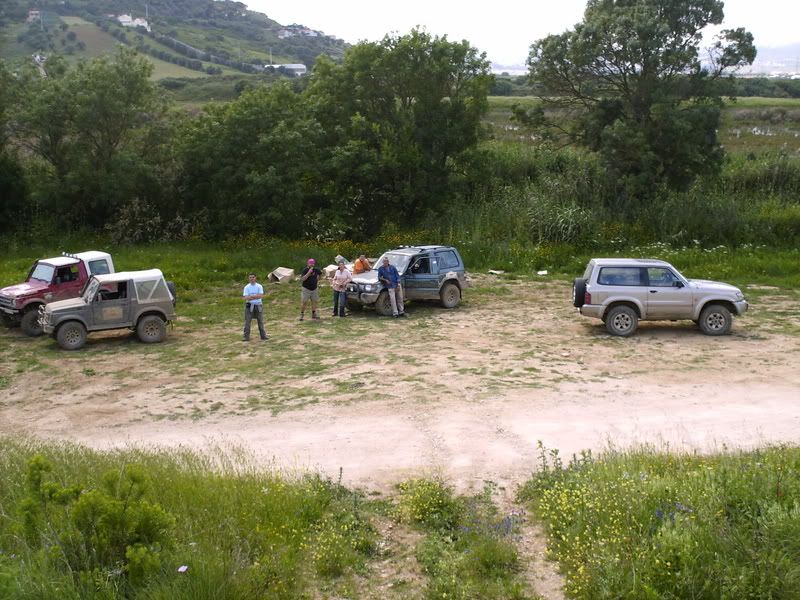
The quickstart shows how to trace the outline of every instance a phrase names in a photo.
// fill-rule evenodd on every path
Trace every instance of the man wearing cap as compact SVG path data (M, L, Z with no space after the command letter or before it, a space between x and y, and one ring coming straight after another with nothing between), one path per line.
M317 312L319 297L318 281L322 273L317 267L315 259L309 258L306 266L301 273L300 277L301 283L301 312L299 320L303 321L306 307L310 301L312 310L311 319L319 319Z

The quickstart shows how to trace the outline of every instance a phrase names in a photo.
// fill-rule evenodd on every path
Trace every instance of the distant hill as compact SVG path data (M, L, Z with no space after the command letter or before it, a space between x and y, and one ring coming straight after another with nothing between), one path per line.
M3 0L0 4L0 58L12 62L28 60L33 53L62 54L69 58L92 57L111 51L120 43L136 47L151 57L156 67L156 77L179 76L199 76L224 73L256 73L264 70L265 65L293 63L311 67L320 53L340 59L346 45L342 40L298 25L283 26L261 13L248 10L243 3L226 0ZM129 24L138 26L123 26L120 16Z
M767 74L800 75L800 43L777 47L758 47L758 51L756 59L748 71L755 74Z

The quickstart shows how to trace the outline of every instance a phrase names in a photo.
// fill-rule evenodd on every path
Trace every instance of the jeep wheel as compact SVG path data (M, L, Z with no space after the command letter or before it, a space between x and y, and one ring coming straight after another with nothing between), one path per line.
M717 336L726 334L731 330L732 320L731 313L725 306L715 304L704 307L700 315L699 326L703 334Z
M377 300L375 304L375 308L377 313L382 316L390 316L393 314L391 302L387 291L385 290L379 293L379 295Z
M582 278L578 278L573 281L572 296L573 306L579 308L583 306L584 302L585 295L586 289L586 280Z
M638 324L638 317L635 311L628 306L621 305L611 308L607 313L605 322L607 331L611 334L617 336L626 337L631 335L636 331Z
M87 334L85 327L79 322L73 320L63 324L58 328L56 336L57 341L63 350L77 350L84 346Z
M440 292L441 304L443 307L448 309L455 308L459 304L461 297L461 293L459 287L455 284L451 282L447 282L443 286Z
M43 331L42 327L39 323L39 319L38 306L37 307L29 309L23 316L20 323L22 329L25 334L32 337L37 337L42 335Z
M2 324L7 327L10 328L18 327L20 324L18 320L16 320L9 315L4 313L0 315L0 319L2 320Z
M160 317L156 315L146 315L139 320L136 329L137 335L140 341L144 343L154 343L161 342L165 339L166 333L166 326L164 320Z

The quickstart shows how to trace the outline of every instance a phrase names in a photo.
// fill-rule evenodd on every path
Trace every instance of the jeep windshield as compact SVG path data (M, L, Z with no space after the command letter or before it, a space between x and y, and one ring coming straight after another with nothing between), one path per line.
M37 263L29 275L29 279L34 279L48 283L52 282L55 266L44 263Z
M396 268L401 275L404 273L411 259L411 255L391 252L386 252L376 261L375 266L376 269L382 267L384 258L388 258L390 263Z
M96 278L92 278L86 285L83 292L82 297L86 303L91 303L93 300L100 286L100 282Z

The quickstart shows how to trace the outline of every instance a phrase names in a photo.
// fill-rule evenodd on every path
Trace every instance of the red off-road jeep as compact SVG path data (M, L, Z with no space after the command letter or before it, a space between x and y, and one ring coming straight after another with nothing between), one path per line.
M25 333L30 336L42 336L42 328L38 321L40 307L47 303L79 296L84 286L92 275L110 274L114 272L114 265L110 254L97 251L87 251L76 254L64 253L60 256L36 261L30 270L25 283L10 286L0 289L0 316L5 324L9 326L20 325Z

